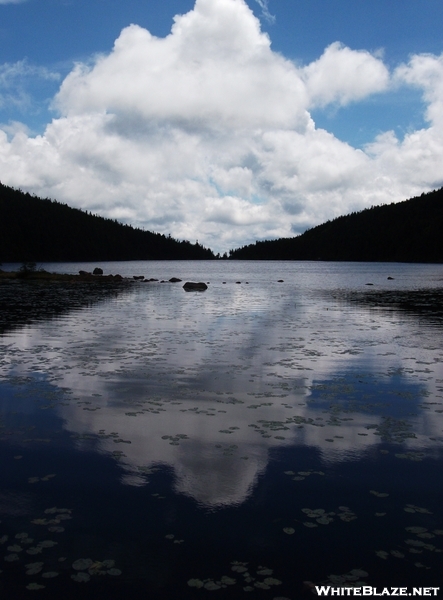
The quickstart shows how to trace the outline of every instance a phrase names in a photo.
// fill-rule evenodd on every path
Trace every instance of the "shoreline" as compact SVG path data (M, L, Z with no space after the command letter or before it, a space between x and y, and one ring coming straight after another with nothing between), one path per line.
M91 273L84 272L77 274L51 273L45 270L35 271L4 271L0 270L0 281L16 280L23 281L29 281L50 282L54 281L69 282L96 282L105 283L109 282L113 283L121 281L127 283L133 280L118 274L114 275L111 274L107 275L95 275Z

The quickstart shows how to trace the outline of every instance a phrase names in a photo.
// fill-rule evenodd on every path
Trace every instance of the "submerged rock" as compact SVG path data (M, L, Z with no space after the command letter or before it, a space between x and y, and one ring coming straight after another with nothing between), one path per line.
M169 282L174 283L183 281L180 279L175 277L171 277L173 278L169 279Z

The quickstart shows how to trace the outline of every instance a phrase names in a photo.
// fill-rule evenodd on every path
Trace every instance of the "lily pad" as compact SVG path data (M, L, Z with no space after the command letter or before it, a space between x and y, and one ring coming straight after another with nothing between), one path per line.
M215 591L216 590L221 589L221 585L211 580L211 581L206 582L203 587L207 590L211 591Z
M90 581L90 577L91 578L89 574L82 571L81 571L72 576L71 574L71 579L72 579L77 582L81 582L85 583Z
M31 576L35 575L41 572L43 567L43 564L41 567L37 567L29 569L26 570L26 575Z
M350 574L354 575L358 577L368 577L369 575L369 573L361 569L354 569L350 571Z
M384 493L378 492L374 490L370 490L370 493L376 496L377 497L388 497L389 495L388 493Z
M45 540L38 543L37 546L43 548L49 548L59 544L58 543L52 540Z
M271 569L266 568L262 568L258 570L257 569L257 574L260 575L265 576L269 576L273 574L273 570Z
M72 565L73 569L80 571L86 570L90 568L93 564L93 560L89 558L85 559L81 558L82 559L77 559Z
M282 583L282 581L272 577L268 577L264 579L264 583L267 585L271 586L274 585L281 585Z
M15 553L11 553L13 554L6 555L4 558L5 561L10 562L14 562L19 560L19 556Z
M255 587L261 589L270 589L270 586L263 582L256 581L254 584Z
M247 572L247 568L245 566L241 565L233 565L231 568L234 572L243 573Z
M189 587L201 588L204 586L204 582L199 579L189 579L187 583Z

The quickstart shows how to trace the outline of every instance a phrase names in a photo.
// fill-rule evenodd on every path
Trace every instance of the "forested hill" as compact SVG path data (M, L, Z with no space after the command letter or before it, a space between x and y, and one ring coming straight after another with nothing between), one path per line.
M161 234L145 231L121 224L114 220L103 218L49 199L42 199L4 185L0 183L0 262L34 262L124 260L210 259L214 258L213 252L199 244L192 244L187 241L179 241Z
M308 230L301 235L293 238L283 238L271 241L262 241L230 251L230 258L237 259L272 260L307 260L362 261L434 262L443 263L443 187L441 189L398 203L373 207L362 211L339 217Z

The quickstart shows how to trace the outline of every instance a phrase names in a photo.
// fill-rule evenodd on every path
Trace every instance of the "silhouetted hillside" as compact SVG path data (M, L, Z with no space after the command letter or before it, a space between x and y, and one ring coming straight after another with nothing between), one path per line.
M103 218L49 199L42 199L4 185L0 183L0 262L17 262L32 261L36 262L121 260L210 259L214 258L212 251L198 244L192 244L187 241L179 241L161 234L145 231L121 224L114 220Z
M443 188L406 201L374 207L340 217L315 227L294 238L283 238L271 241L262 241L230 251L230 258L236 259L273 260L311 260L356 261L443 262Z

